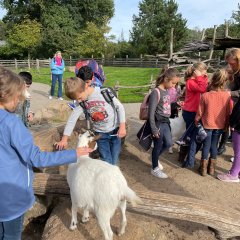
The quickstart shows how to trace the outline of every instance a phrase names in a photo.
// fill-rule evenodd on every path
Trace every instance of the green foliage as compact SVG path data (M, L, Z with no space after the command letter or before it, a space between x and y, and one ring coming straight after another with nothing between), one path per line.
M76 35L76 25L70 14L68 9L64 6L60 6L55 4L51 6L42 14L41 21L43 25L43 29L42 38L43 36L42 44L42 48L46 54L48 52L48 56L53 54L56 50L60 50L65 52L71 54L73 50L72 49Z
M92 22L87 22L86 26L87 27L78 34L73 47L74 51L79 53L84 56L90 57L93 55L96 57L98 57L105 53L104 52L104 51L106 43L106 39L104 35L105 34L109 31L109 28L106 26L99 27Z
M181 14L177 13L178 7L177 3L173 0L142 0L139 4L139 16L133 15L133 29L131 33L132 43L135 48L138 49L138 53L146 53L150 54L165 53L169 51L169 46L170 34L171 28L174 28L174 46L175 50L179 49L182 45L182 41L186 36L186 20L182 18Z
M31 21L30 19L27 19L22 22L13 26L11 30L9 30L8 35L8 42L10 46L11 47L17 52L27 52L29 56L40 43L41 41L41 24L35 21L35 20Z

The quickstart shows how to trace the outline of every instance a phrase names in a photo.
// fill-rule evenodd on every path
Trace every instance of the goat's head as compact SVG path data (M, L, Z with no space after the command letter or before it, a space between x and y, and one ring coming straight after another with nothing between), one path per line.
M97 148L97 144L96 142L100 137L100 135L96 135L92 132L89 130L88 130L82 134L79 135L78 147L88 147L94 150L98 149Z

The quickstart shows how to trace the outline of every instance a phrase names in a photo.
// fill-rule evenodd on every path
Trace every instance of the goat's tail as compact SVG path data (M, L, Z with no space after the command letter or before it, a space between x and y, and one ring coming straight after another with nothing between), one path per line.
M142 201L140 197L138 197L134 191L128 187L127 186L127 190L125 194L126 200L130 202L133 207L136 207L137 205L142 203Z

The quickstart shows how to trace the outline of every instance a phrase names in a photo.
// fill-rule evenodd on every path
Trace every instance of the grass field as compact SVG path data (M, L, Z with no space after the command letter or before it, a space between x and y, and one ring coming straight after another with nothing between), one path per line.
M116 67L104 67L104 71L106 76L106 80L104 84L106 86L114 86L117 80L121 86L131 86L146 85L150 83L151 76L155 79L158 74L160 70L156 68L138 68ZM133 88L129 89L119 89L119 99L123 102L127 103L142 102L144 95L148 90L148 88L138 88L136 89ZM51 85L51 75L50 68L41 68L39 72L35 69L30 70L33 76L33 81L46 84ZM74 76L76 75L73 72L65 71L64 74L63 79ZM27 69L21 69L22 71Z

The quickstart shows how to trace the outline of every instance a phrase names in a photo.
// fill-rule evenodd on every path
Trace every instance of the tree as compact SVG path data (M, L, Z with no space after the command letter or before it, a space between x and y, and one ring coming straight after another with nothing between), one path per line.
M30 58L30 54L34 52L37 46L40 44L41 40L41 24L35 21L35 20L31 21L30 19L27 19L22 22L13 26L11 30L9 30L8 35L8 42L11 47L12 48L17 52L26 52L28 53L28 57Z
M41 21L43 26L42 39L42 44L41 49L47 56L51 55L58 50L60 50L67 53L71 53L77 34L76 28L77 29L75 21L73 20L69 11L65 6L60 6L55 4L50 6L47 11L42 14Z
M86 28L83 30L78 34L73 47L74 51L75 52L79 53L81 55L91 57L92 55L97 56L102 56L103 53L104 55L106 44L107 44L107 40L104 35L108 32L109 32L109 27L105 26L101 27L101 28L96 26L95 24L91 22L87 22L86 24Z
M182 14L177 13L178 7L177 3L173 0L142 0L139 4L139 16L133 15L133 28L131 32L132 43L134 47L138 50L139 54L143 53L154 54L161 53L165 53L169 51L169 44L170 34L171 28L174 28L174 46L175 50L179 49L182 45L183 40L186 36L186 20L182 18Z

